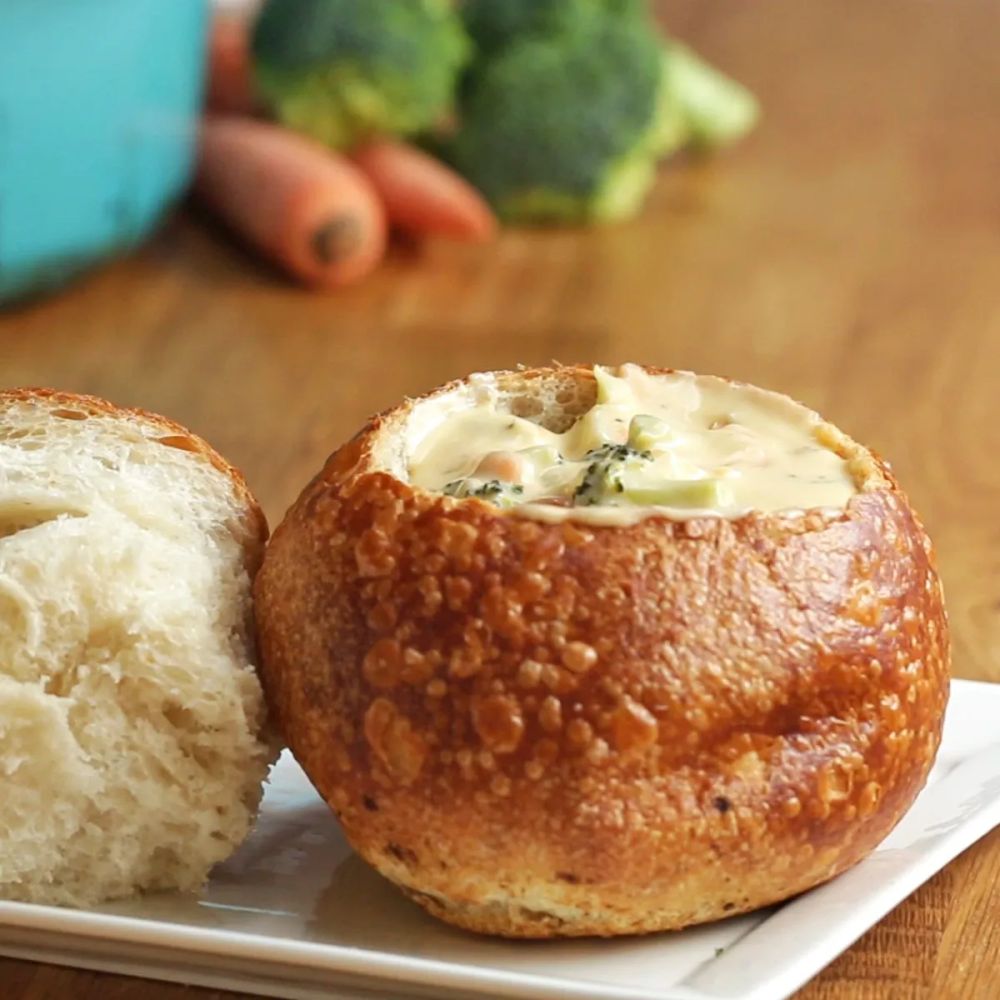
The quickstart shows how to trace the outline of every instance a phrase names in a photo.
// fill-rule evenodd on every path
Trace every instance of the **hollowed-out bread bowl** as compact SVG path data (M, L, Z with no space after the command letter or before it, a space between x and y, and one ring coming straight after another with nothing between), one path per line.
M888 467L868 450L785 397L766 396L805 420L813 439L840 459L854 486L842 507L718 513L646 509L609 526L595 510L500 508L477 497L455 498L410 482L412 451L428 427L483 392L484 377L455 382L379 415L329 459L277 528L254 588L265 692L289 745L361 856L430 912L465 929L518 937L627 934L683 927L771 904L825 881L865 857L894 826L924 784L938 745L948 686L947 625L930 542ZM486 378L494 405L562 432L595 404L595 371L581 366L494 373ZM702 379L713 391L762 393L749 387ZM656 379L693 377L645 368Z

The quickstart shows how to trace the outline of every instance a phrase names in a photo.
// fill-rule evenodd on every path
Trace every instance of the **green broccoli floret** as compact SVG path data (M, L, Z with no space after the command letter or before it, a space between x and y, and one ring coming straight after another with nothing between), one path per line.
M625 444L606 444L587 453L585 458L589 463L579 484L574 492L573 503L577 506L587 506L605 503L608 498L625 492L626 488L623 479L624 474L651 460L651 452Z
M449 0L270 0L255 24L252 43L255 79L260 92L281 121L336 148L347 147L378 133L410 135L428 128L450 110L458 76L472 49L458 16Z
M683 45L661 38L650 18L646 0L466 0L460 10L479 52L464 82L459 129L440 151L485 194L501 217L508 221L569 223L621 219L634 214L652 184L657 160L686 146L713 148L733 142L751 128L759 114L755 99L744 87L709 66Z
M660 142L657 124L662 76L662 43L644 17L591 17L552 35L530 35L511 43L473 69L461 111L460 125L446 152L456 167L485 194L501 217L508 220L575 222L624 218L635 212L652 183Z
M576 26L592 15L612 14L632 15L646 11L647 0L463 0L460 11L467 30L480 52L488 55L496 52L512 41L530 34L553 34Z

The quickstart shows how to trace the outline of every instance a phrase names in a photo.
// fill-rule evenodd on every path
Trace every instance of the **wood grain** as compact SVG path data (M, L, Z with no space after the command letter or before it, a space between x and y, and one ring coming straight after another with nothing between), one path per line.
M183 211L141 252L98 272L60 295L0 316L0 375L4 384L54 384L161 411L201 432L246 472L273 523L325 456L373 410L471 369L558 360L639 361L719 372L771 386L803 399L890 458L938 544L953 628L956 675L1000 681L1000 419L1000 61L1000 6L992 0L840 0L670 0L663 12L672 29L756 89L766 111L760 129L743 147L713 161L669 163L643 217L628 225L588 231L506 231L495 246L399 248L371 281L333 296L317 297L288 286L202 219ZM1000 993L1000 835L995 832L931 881L800 993L805 1000L989 1000ZM219 997L223 994L0 960L0 996L11 999Z

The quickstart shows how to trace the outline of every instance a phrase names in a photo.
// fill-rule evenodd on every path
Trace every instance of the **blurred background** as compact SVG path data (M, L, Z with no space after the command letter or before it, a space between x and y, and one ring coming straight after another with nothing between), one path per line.
M1000 521L997 517L1000 371L1000 6L991 0L880 0L756 0L668 0L651 5L659 26L724 77L695 80L693 101L728 119L718 144L691 129L621 219L602 219L591 203L554 220L508 218L549 211L503 201L491 171L503 156L503 127L488 118L462 152L463 130L486 83L455 77L460 115L437 116L428 141L411 136L489 195L502 225L476 213L459 239L425 233L402 213L382 259L336 287L310 288L295 278L294 252L274 245L281 233L253 231L269 211L284 220L296 212L294 198L273 206L266 164L283 162L279 151L247 166L223 143L221 178L209 176L197 201L186 195L211 12L201 0L4 0L0 33L9 43L0 65L0 370L4 385L51 385L159 411L193 428L242 469L274 524L323 459L374 411L468 371L557 361L641 362L729 375L790 393L889 457L938 543L956 637L956 673L1000 681ZM308 105L311 82L295 79L295 46L315 47L318 30L303 39L277 22L254 58L265 63L266 82L251 99L257 111L326 140L333 116ZM31 270L67 226L86 231L93 245ZM491 142L486 168L470 166L469 144ZM433 67L482 57L436 51ZM623 120L631 105L610 103ZM528 140L513 160L531 158Z

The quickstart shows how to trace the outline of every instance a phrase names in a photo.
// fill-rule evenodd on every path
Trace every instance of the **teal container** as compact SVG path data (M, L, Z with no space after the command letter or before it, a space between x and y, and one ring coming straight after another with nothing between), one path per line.
M190 177L202 90L208 0L0 0L0 303L57 286L99 260L135 245L145 237L184 189Z

